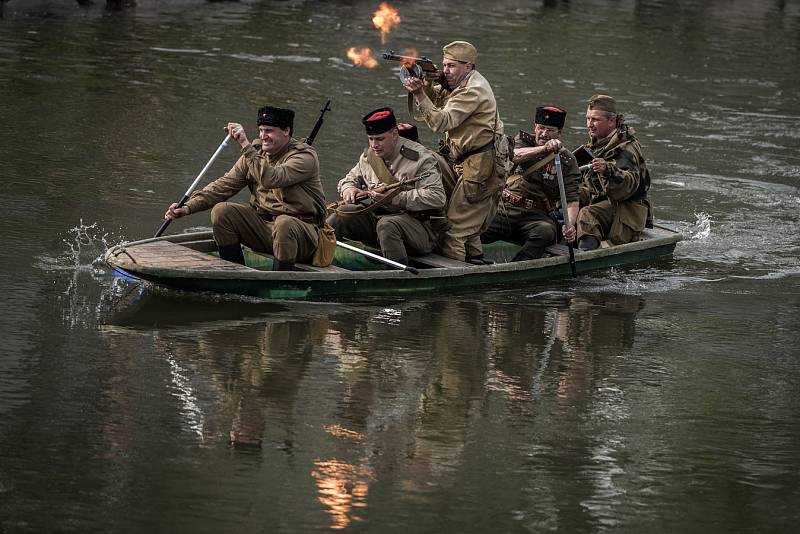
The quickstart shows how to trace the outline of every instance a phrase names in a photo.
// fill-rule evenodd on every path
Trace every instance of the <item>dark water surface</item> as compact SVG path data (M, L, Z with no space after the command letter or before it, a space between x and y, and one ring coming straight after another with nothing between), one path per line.
M477 44L479 70L493 83L508 132L527 128L535 105L554 103L568 108L567 145L584 142L583 104L593 92L611 93L641 137L654 177L652 196L659 222L678 228L685 237L669 260L507 290L342 303L275 303L166 291L114 279L97 259L109 245L152 235L167 204L180 196L222 139L227 120L243 121L253 134L255 110L266 103L294 107L298 133L306 136L327 97L334 105L317 142L327 193L355 161L365 141L358 119L368 110L388 104L402 110L404 94L392 65L353 69L343 55L350 45L381 49L379 33L369 23L377 2L144 1L120 12L73 2L11 0L0 18L0 174L2 181L0 300L0 533L90 532L316 532L334 529L361 532L794 532L800 518L800 224L800 1L688 1L395 2L404 22L387 37L386 49L410 46L438 61L441 45L461 37ZM172 233L209 225L207 212L173 224ZM237 152L228 148L208 176L217 176L233 163Z

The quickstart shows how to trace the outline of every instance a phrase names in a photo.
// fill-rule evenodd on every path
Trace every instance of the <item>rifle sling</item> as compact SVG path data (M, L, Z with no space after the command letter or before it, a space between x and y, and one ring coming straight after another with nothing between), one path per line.
M334 209L335 213L340 216L350 216L367 214L387 204L398 194L402 191L399 182L397 187L395 187L382 198L358 210L352 211L341 211L338 207Z

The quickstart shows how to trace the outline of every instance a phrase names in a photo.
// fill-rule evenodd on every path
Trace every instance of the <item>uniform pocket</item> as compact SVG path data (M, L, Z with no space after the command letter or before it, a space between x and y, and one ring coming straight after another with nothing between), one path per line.
M503 184L502 180L497 176L494 151L488 151L468 157L462 164L462 171L464 193L468 202L473 203L478 202L487 198L499 190Z

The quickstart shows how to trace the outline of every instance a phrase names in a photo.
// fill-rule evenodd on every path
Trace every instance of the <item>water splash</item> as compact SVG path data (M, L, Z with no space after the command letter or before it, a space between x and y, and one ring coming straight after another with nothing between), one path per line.
M702 212L698 213L695 213L696 221L693 227L690 227L690 232L687 237L692 240L707 239L711 234L712 218L710 214Z
M35 266L52 276L55 287L60 288L58 298L62 303L62 320L71 328L94 325L98 316L106 307L109 298L114 299L128 291L108 275L108 271L103 260L103 255L113 243L122 241L101 228L97 222L87 224L81 219L78 225L66 231L61 240L65 249L54 255L43 255L38 257Z
M64 251L55 256L40 256L36 266L45 271L58 271L65 270L74 271L90 269L99 265L102 261L102 256L115 238L100 228L97 222L86 225L81 218L78 225L66 231L65 236L61 241L66 247ZM123 239L115 239L120 242Z

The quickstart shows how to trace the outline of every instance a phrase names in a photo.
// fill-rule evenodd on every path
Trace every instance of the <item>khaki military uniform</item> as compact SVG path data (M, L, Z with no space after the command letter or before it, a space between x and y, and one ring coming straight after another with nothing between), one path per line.
M546 247L555 243L558 235L556 223L550 214L556 207L560 200L560 191L553 163L547 164L525 175L526 171L548 156L548 154L539 158L527 161L515 167L502 194L497 213L486 232L480 236L483 243L490 243L500 239L522 245L520 252L514 257L514 261L539 258L543 255ZM571 152L562 148L559 154L561 161L567 203L578 201L578 189L581 177L577 161ZM527 135L520 134L515 139L515 147L534 147L536 142Z
M399 182L412 181L387 203L372 211L364 211L364 207L359 204L341 206L327 220L338 236L380 246L384 256L395 261L406 261L409 255L425 254L432 251L436 243L434 224L437 220L443 221L443 210L447 199L434 155L422 145L401 137L393 153L383 160L370 149L365 150L357 163L337 185L340 194L351 188L367 190ZM349 214L358 211L365 212Z
M244 148L239 159L227 173L202 189L193 193L186 205L192 213L212 208L211 218L215 240L219 246L241 243L257 251L273 254L279 261L294 262L310 262L318 245L320 227L324 222L325 204L316 151L307 144L291 139L285 150L278 154L271 156L262 151L260 141ZM247 186L250 192L248 205L225 202Z
M426 100L416 106L422 116L416 118L423 121L435 132L444 134L443 146L452 165L457 181L448 202L447 215L451 227L446 234L441 244L442 255L463 261L466 256L474 257L483 254L479 236L488 226L497 208L497 200L506 177L505 164L507 157L507 147L493 92L487 80L478 71L472 71L455 89L448 90L438 86L427 90L430 101Z
M613 244L623 244L638 240L641 231L646 227L652 227L652 208L647 196L650 185L650 175L645 162L640 145L632 128L622 125L605 139L590 142L587 147L591 149L596 157L605 159L608 164L608 170L605 176L599 176L590 169L584 172L580 190L581 204L577 225L578 238L586 235L593 236L599 241L606 240Z

